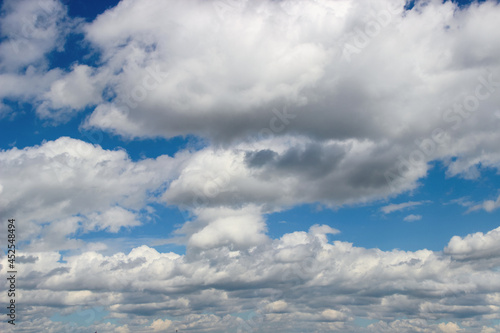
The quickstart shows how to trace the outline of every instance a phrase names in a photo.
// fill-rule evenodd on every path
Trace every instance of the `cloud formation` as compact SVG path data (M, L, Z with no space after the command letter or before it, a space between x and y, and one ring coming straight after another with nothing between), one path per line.
M499 229L452 237L443 251L410 251L370 249L334 239L340 231L327 225L314 225L307 231L288 232L275 240L267 234L266 214L309 203L331 208L371 203L417 189L435 162L443 163L448 176L477 180L485 168L499 170L500 158L497 111L500 100L500 31L497 24L500 7L495 0L459 7L451 1L419 1L409 10L405 1L379 0L364 3L349 0L277 1L123 0L90 22L68 17L67 7L55 0L2 2L0 51L0 118L18 117L14 104L30 103L39 119L60 123L86 111L81 128L102 130L126 140L193 136L204 141L202 146L184 148L173 154L133 161L123 149L107 150L98 145L65 137L21 149L15 148L0 150L0 211L19 220L19 240L24 245L20 297L26 310L18 327L29 333L50 330L54 332L159 332L175 329L194 332L417 332L491 332L499 329L500 290ZM86 241L82 235L98 231L107 235L144 225L154 213L153 204L177 207L184 212L187 220L170 235L157 235L160 241L186 246L185 253L162 252L146 244L126 252L109 251L107 242ZM63 69L50 62L52 52L62 51L71 33L82 33L89 54L96 51L96 63L78 61ZM416 207L427 201L411 201L383 206L380 211L387 215ZM499 205L499 199L485 201L468 209L493 212ZM80 317L76 326L56 318L54 314ZM404 221L419 221L422 215L409 214ZM14 331L2 321L1 332ZM0 271L4 277L8 268L1 264Z
M105 256L96 252L89 252L67 257L61 263L59 252L32 252L36 260L24 263L22 281L28 283L22 291L23 304L32 308L32 314L40 316L58 307L65 307L69 313L102 307L108 318L125 319L130 331L141 328L147 332L160 331L165 328L186 330L234 332L254 327L260 332L283 331L325 330L378 332L383 331L412 331L419 327L426 331L436 331L432 325L444 331L468 326L467 331L480 332L480 321L498 319L499 298L498 271L492 266L471 266L473 258L465 257L465 253L477 253L476 248L457 246L458 242L454 237L444 253L425 250L410 252L396 250L386 251L356 247L349 243L337 241L329 242L324 234L338 232L326 226L314 226L307 232L293 232L275 240L267 239L258 246L237 250L225 245L192 254L161 253L147 246L136 247L128 254L121 253ZM366 329L356 328L353 317L384 318L383 322L371 324ZM456 318L455 322L431 324L439 318ZM106 327L95 326L105 332L116 332L117 326ZM29 330L30 321L26 320L19 325ZM465 242L472 244L477 235L471 235ZM492 231L487 237L494 237L496 231ZM484 256L489 260L497 260L490 256ZM53 331L63 333L63 328Z
M407 222L409 222L418 221L422 219L422 216L420 215L411 214L407 216L403 219L403 220Z
M406 210L404 209L410 208L421 205L422 204L426 202L422 202L408 201L410 202L406 202L397 204L392 204L382 207L381 210L384 214L388 214L397 211Z

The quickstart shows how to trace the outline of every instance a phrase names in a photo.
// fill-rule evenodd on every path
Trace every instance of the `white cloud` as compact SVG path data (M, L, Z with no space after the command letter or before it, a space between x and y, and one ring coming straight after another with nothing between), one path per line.
M76 111L81 110L90 105L95 105L102 102L102 91L104 87L101 79L104 73L94 73L91 67L84 65L77 65L72 68L72 71L52 83L49 91L44 94L43 99L37 109L38 115L43 118L61 118Z
M457 324L452 322L447 322L449 323L440 323L438 326L442 333L456 333L462 331L462 330Z
M397 204L392 204L382 207L381 206L381 210L384 214L388 214L397 211L405 210L405 209L414 207L422 204L427 202L421 202L423 201L418 202L412 201L408 201L410 202L406 202Z
M7 0L2 3L2 11L4 15L1 21L1 30L2 36L6 38L0 45L0 71L10 71L14 72L27 66L46 62L45 55L54 49L63 47L65 35L69 32L70 23L66 16L66 8L58 0L42 0L38 1L26 0L19 1Z
M165 191L163 198L167 203L183 207L210 206L237 206L250 203L263 206L270 211L297 204L321 202L329 206L366 202L391 195L394 191L399 192L412 189L416 186L417 179L425 175L426 165L422 164L414 170L408 171L405 178L394 182L388 181L383 172L392 165L377 154L377 148L370 142L351 141L346 143L333 141L320 144L305 138L289 137L252 144L243 144L227 149L209 147L194 153L180 174Z
M140 210L145 208L148 203L156 200L154 196L155 191L176 175L176 164L183 159L182 154L176 159L165 156L133 162L123 150L112 151L78 140L62 137L55 141L46 142L39 146L25 148L21 150L14 148L0 152L0 163L2 170L0 181L3 191L10 194L0 197L0 208L7 216L14 216L24 223L19 232L20 239L34 239L38 233L46 234L47 239L58 239L52 246L65 245L64 236L73 234L78 230L105 230L116 232L122 227L133 227L140 224ZM66 244L70 248L76 248L78 243ZM54 222L42 229L41 225L48 222ZM44 242L46 247L51 242Z
M121 4L86 26L87 40L99 46L105 61L103 79L117 95L116 99L99 104L84 126L101 128L127 137L197 135L223 144L213 153L210 146L205 153L210 167L245 162L226 186L207 200L215 205L234 205L268 202L272 208L306 202L321 202L331 206L372 201L415 189L419 178L425 177L429 168L428 162L441 159L447 164L449 174L470 177L477 174L475 167L479 163L497 168L500 155L495 143L499 134L490 127L490 108L498 102L498 60L474 53L462 46L477 40L469 37L495 24L493 13L499 8L490 2L458 11L453 3L432 2L402 15L384 1L374 1L367 7L344 1L302 3L300 12L292 2L231 5L231 20L220 20L220 14L211 4L186 1L182 5L156 2L146 6L139 2L129 1ZM194 158L194 165L181 175L166 192L164 198L170 203L189 206L195 195L185 192L193 189L200 193L225 171L211 179L208 172L193 174L202 158ZM361 28L373 21L372 12L389 11L390 23L349 61L342 59L343 46L352 43ZM260 135L284 141L288 149L277 149ZM197 25L186 24L193 7L197 8ZM311 184L305 197L298 193L299 184ZM481 35L481 42L493 46L493 35ZM169 6L166 19L156 19L164 6ZM447 51L445 56L440 50L444 44ZM490 51L494 54L500 50L494 47ZM450 163L450 156L460 156ZM218 35L217 42L208 36ZM236 24L235 17L245 24ZM397 3L401 12L403 3ZM337 20L326 19L333 15Z
M194 231L189 237L188 245L194 248L208 249L225 245L230 245L236 247L250 247L258 245L262 243L266 240L264 233L266 230L266 225L257 207L247 207L245 208L236 210L211 208L213 209L198 209L196 212L197 217L195 223L187 223L178 232L180 233ZM198 224L202 226L193 230L193 224Z
M417 221L422 219L422 216L421 215L417 215L411 214L407 216L403 219L403 221L410 222Z
M482 209L490 213L497 209L500 205L500 196L495 200L485 200L484 202L471 206L467 211L467 213L474 211L480 210Z
M120 207L113 207L101 213L91 213L88 217L88 221L84 227L88 230L93 230L97 229L108 230L115 233L119 231L121 227L132 227L140 225L140 223L137 219L137 215L129 211Z
M63 72L60 68L50 68L50 62L47 56L52 51L63 51L67 35L78 27L79 20L71 19L67 16L67 8L59 0L27 0L17 1L7 0L2 3L1 37L4 37L0 43L0 84L3 88L0 92L0 106L3 99L18 99L22 102L30 103L41 112L37 114L42 117L47 116L46 111L48 107L44 94L48 94L48 88L61 79ZM71 99L71 93L67 89L63 89L59 81L59 93L65 93ZM55 120L67 120L70 116L66 116ZM85 96L85 91L80 89L79 93ZM0 110L0 117L5 112ZM81 83L78 88L83 88ZM57 94L53 90L52 95ZM53 101L58 104L57 99Z
M268 304L265 309L266 309L267 312L272 313L279 313L286 312L288 306L287 302L280 300L273 302Z
M359 203L376 197L369 192L376 189L382 198L415 188L417 179L426 175L429 161L440 159L448 163L449 174L475 178L474 165L498 167L500 159L497 143L500 134L491 126L491 112L499 101L499 48L495 42L498 38L495 14L500 10L493 0L460 10L451 2L432 1L402 15L404 1L389 2L380 0L363 5L349 1L281 2L263 1L258 3L244 2L237 4L186 1L180 3L160 1L145 4L139 1L125 1L85 26L86 38L100 49L109 78L102 78L117 95L116 99L99 104L84 126L97 127L128 137L196 135L224 143L229 153L233 153L230 142L253 139L260 135L308 137L334 155L339 147L324 144L330 139L345 147L354 142L367 148L339 163L318 171L326 172L345 165L351 172L347 179L357 188L352 194ZM358 41L360 32L377 23L383 10L388 21L377 33L366 33L368 41L347 61L343 56L346 46ZM320 190L326 192L332 187L326 180ZM332 201L337 193L324 193ZM300 165L288 170L298 172ZM386 184L391 190L379 190ZM460 157L449 163L450 156ZM218 4L229 10L220 11Z
M172 322L172 321L167 319L163 320L161 319L157 319L152 323L150 327L156 332L161 331L159 332L165 331L171 326Z

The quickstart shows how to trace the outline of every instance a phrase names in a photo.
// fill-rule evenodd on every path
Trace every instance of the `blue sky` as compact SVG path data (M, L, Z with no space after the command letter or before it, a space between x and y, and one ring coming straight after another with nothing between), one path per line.
M457 2L379 0L364 4L348 0L246 2L237 0L191 1L101 1L27 0L2 2L0 22L0 206L5 230L7 217L18 222L19 266L23 265L20 327L31 333L43 328L56 332L95 330L102 332L242 332L254 327L260 332L333 332L494 332L499 329L500 291L497 284L500 264L499 191L500 57L497 1ZM11 325L1 322L0 330L13 333Z

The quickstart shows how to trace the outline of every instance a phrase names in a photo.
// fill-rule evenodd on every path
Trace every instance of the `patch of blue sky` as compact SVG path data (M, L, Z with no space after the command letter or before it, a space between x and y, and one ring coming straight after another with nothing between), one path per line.
M475 180L464 179L457 176L447 178L444 166L439 162L429 172L427 177L420 180L421 186L415 190L387 200L361 206L343 207L336 210L328 209L318 209L318 205L301 205L285 211L268 215L268 233L273 238L278 238L287 233L297 231L307 231L313 224L325 224L341 231L341 233L329 236L329 240L338 240L350 242L357 246L369 248L377 248L387 251L394 249L413 251L424 249L438 251L442 250L454 235L464 236L476 232L487 232L497 227L500 210L491 212L480 210L467 213L469 207L464 205L477 204L486 200L496 200L500 183L500 175L490 169L481 170L481 177ZM390 204L410 202L422 202L422 204L385 214L381 208ZM423 216L420 220L410 222L403 219L411 214Z

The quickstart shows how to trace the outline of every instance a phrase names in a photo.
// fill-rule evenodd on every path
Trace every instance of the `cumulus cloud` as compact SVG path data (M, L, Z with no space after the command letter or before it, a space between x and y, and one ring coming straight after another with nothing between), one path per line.
M102 102L102 91L104 88L101 78L104 73L95 73L96 71L85 65L75 65L69 73L64 74L50 85L50 90L44 94L39 102L40 104L37 108L38 115L43 118L55 118L62 119L69 117L74 113L88 106L97 104Z
M484 202L477 204L471 206L467 211L467 213L474 211L481 210L485 210L485 211L490 213L500 207L500 196L495 200L485 200Z
M169 156L162 156L156 159L147 159L136 162L131 161L126 152L119 150L111 151L79 140L63 137L53 141L46 142L41 145L22 149L14 148L0 152L0 163L2 170L0 181L2 192L9 193L0 199L0 209L8 216L15 216L23 223L18 236L23 240L30 239L41 233L54 240L53 246L66 244L63 236L75 234L78 229L84 231L103 230L116 232L122 227L133 227L140 224L140 214L149 202L155 201L154 192L176 174L175 165L181 158L175 162ZM66 245L73 249L78 246L79 242ZM43 226L47 221L53 224Z
M499 71L496 21L497 3L490 1L460 9L452 2L429 1L426 6L418 4L411 10L404 10L405 2L381 0L362 5L352 1L278 2L267 1L232 3L191 1L123 2L82 26L86 41L100 52L100 63L94 67L77 63L67 72L54 69L33 80L15 77L16 86L39 84L22 93L31 96L41 117L63 120L89 106L96 106L82 126L102 129L128 138L191 135L207 138L211 144L205 155L208 165L235 163L237 172L226 187L207 201L216 205L269 204L271 209L307 202L322 202L329 206L367 202L392 196L419 187L418 179L426 176L431 160L443 160L451 176L476 177L481 167L499 166L498 132L491 122L491 112L499 101ZM169 203L189 206L193 200L192 188L199 192L215 179L186 171L167 190L164 197ZM10 4L4 11L22 15ZM196 169L199 159L194 158L189 170ZM64 6L54 3L60 9L64 18ZM283 142L276 148L273 138ZM298 184L310 184L304 190Z
M59 253L54 251L35 252L30 255L38 259L25 262L20 282L27 286L21 291L25 306L32 307L33 314L40 315L65 306L71 314L99 307L110 317L120 322L120 326L102 327L104 333L126 325L132 331L139 329L152 332L175 328L180 330L236 332L254 327L263 332L282 331L329 330L379 332L458 332L465 324L474 332L481 330L481 322L497 319L500 302L498 269L485 266L473 267L447 250L443 252L364 249L342 241L329 242L323 235L333 232L328 226L316 226L305 232L288 233L279 239L270 240L255 247L236 251L227 245L198 252L196 256L160 252L148 246L137 247L127 254L102 255L96 252L86 252L65 257L61 262ZM384 318L384 320L370 325L364 330L353 324L353 316L365 318ZM455 322L435 322L441 318L458 318ZM32 323L28 320L20 323L19 327L29 328ZM55 332L64 332L65 326L56 326ZM1 272L6 274L6 267L2 267Z
M364 6L350 1L293 2L289 1L228 4L221 13L218 3L189 1L178 3L159 1L146 5L136 1L125 1L85 26L86 39L100 50L103 61L99 82L113 92L115 97L99 103L83 126L103 129L127 137L198 135L219 144L213 153L211 146L167 191L164 198L172 204L187 205L197 196L185 190L214 186L222 190L205 201L219 205L267 202L275 206L319 201L332 206L376 200L417 188L419 179L426 176L430 161L440 159L448 163L449 174L466 176L480 163L496 167L500 158L496 145L498 133L491 125L491 108L499 102L498 58L474 53L467 45L478 40L472 37L494 25L497 4L489 2L459 10L452 2L442 3L435 1L404 12L404 2L373 1ZM201 158L209 165L238 164L228 186L207 185L225 174L192 173ZM374 37L362 31L383 19L388 20ZM493 46L496 35L490 32L481 35L481 43ZM349 45L358 49L347 60L345 53ZM270 142L283 138L281 148ZM489 47L490 54L500 53L497 47ZM305 190L297 184L311 184ZM186 24L193 21L195 11L197 24ZM369 39L360 46L360 38ZM450 163L451 156L460 156Z
M450 322L446 323L440 323L438 326L440 330L444 333L456 333L463 330L455 323Z
M25 331L85 332L89 327L74 327L53 318L62 309L69 315L103 312L106 319L95 319L98 332L150 332L175 329L197 332L277 332L332 331L355 332L458 332L462 329L487 332L500 317L499 230L453 237L442 252L368 249L333 239L340 231L326 225L314 225L307 231L290 232L275 240L268 236L265 215L305 203L319 203L329 207L367 203L416 189L436 159L445 165L448 176L476 179L484 168L500 168L499 127L490 119L500 100L499 4L490 0L460 9L450 1L422 1L406 11L406 1L241 1L124 0L78 30L60 1L3 1L0 52L0 118L11 114L8 98L31 103L41 118L60 121L92 108L81 126L104 130L128 139L193 135L204 140L203 147L133 162L124 150L110 150L66 137L22 149L14 148L0 151L0 211L19 220L19 240L27 242L20 292L27 311L19 327ZM186 245L186 254L166 253L145 245L134 247L129 253L104 253L105 243L87 243L76 234L97 231L112 233L142 225L152 202L176 206L185 211L188 220L171 235L159 235L168 242ZM68 32L83 31L86 43L100 55L95 65L76 63L67 69L50 68L46 55L62 48ZM384 215L410 209L427 202L413 201L382 206ZM470 208L494 211L499 201L490 200ZM367 327L357 327L354 317L372 321ZM12 328L2 321L0 330L12 333ZM411 214L404 221L418 220L422 216ZM0 271L4 277L8 268L1 265Z
M452 2L431 1L404 12L404 1L372 1L368 6L346 1L290 2L242 2L221 13L216 2L185 1L181 4L159 1L147 6L138 1L126 1L100 16L85 28L87 39L99 48L110 76L106 80L118 97L109 102L101 103L86 121L86 126L101 128L128 137L197 135L224 142L294 133L315 139L309 147L292 146L282 157L268 147L247 153L249 166L283 170L287 172L308 173L309 177L323 177L341 164L346 144L360 142L372 146L360 156L349 160L352 173L347 179L366 190L389 182L395 193L416 187L415 179L426 175L428 161L460 155L459 159L449 164L449 174L468 176L475 165L487 159L487 165L496 166L500 160L497 149L493 144L499 135L490 122L492 108L499 102L498 47L494 47L497 4L491 1L458 10ZM307 157L317 168L305 170L301 166ZM357 49L348 59L344 56L349 45ZM337 141L337 145L325 145L325 140ZM192 21L195 11L197 24L185 24ZM383 24L375 33L367 31Z
M425 175L426 171L425 163L413 170L407 170L404 179L395 180L387 179L383 173L392 166L371 142L342 142L330 141L319 145L306 138L296 138L289 137L250 144L243 143L230 149L222 149L215 147L209 147L193 154L189 164L165 191L163 198L167 203L187 207L224 205L229 206L239 206L243 203L251 203L264 206L270 211L301 203L321 202L328 206L335 206L369 201L389 196L395 191L399 192L415 188L417 180Z

